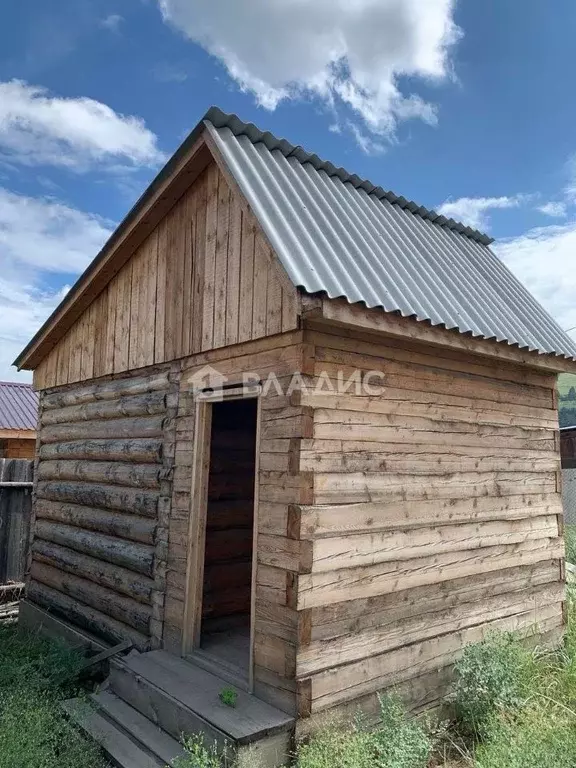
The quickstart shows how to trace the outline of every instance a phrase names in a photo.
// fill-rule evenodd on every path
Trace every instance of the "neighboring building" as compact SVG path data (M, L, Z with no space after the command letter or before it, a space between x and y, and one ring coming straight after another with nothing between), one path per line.
M561 441L562 483L562 491L565 523L572 525L576 524L576 427L566 427L560 429Z
M375 712L376 692L395 686L416 710L432 705L444 694L452 665L464 644L480 639L489 629L539 631L542 642L558 642L563 630L564 576L556 381L558 371L576 372L576 346L489 249L490 238L381 189L216 109L211 109L131 211L101 252L15 362L32 371L40 396L41 428L35 507L36 522L23 622L49 625L66 635L88 632L94 643L131 641L139 652L112 662L109 689L95 699L152 749L146 716L174 735L199 728L240 745L259 740L267 766L287 748L293 727L302 733L326 713ZM241 691L236 708L222 706L217 695L228 681Z
M0 458L33 458L35 451L36 431L38 416L38 396L31 385L17 382L0 382Z

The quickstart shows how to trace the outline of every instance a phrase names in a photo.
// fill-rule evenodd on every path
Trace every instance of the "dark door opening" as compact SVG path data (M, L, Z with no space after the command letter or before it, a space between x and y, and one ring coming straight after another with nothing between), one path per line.
M206 522L200 649L216 659L240 671L243 677L249 678L252 592L252 572L257 426L257 398L212 403L212 412Z

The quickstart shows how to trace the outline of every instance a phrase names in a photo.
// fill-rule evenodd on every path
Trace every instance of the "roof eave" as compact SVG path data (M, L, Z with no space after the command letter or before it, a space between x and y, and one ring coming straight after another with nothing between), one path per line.
M391 337L453 349L466 353L508 362L518 365L527 366L554 374L566 372L576 374L576 359L552 353L543 353L536 350L521 349L517 344L478 337L453 329L433 325L428 321L424 321L389 312L380 307L369 308L363 303L351 303L345 298L330 298L324 294L312 295L300 288L302 296L304 322L321 322L337 327L366 331Z

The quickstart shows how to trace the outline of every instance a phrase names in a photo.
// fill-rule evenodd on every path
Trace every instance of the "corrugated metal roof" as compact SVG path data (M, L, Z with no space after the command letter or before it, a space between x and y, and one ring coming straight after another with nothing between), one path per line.
M576 345L490 249L491 238L399 197L276 137L214 107L205 115L205 124L294 284L310 293L325 292L330 298L345 297L352 303L359 302L450 329L544 353L576 359Z
M0 429L29 430L35 430L37 426L38 410L38 396L30 384L25 384L17 382L0 382Z

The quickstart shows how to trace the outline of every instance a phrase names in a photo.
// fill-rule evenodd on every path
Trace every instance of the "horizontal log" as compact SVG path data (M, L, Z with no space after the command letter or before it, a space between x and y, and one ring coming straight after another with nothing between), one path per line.
M154 544L156 521L152 519L125 513L67 503L49 501L45 499L38 498L35 503L35 512L37 519L46 519L55 521L121 538L148 544Z
M556 493L556 473L509 473L505 472L467 473L455 473L444 476L432 475L418 475L411 477L381 473L337 473L314 473L314 499L316 504L369 502L379 501L386 502L436 498L455 499L488 496L503 496L536 493L534 494Z
M393 649L509 616L533 611L536 620L541 610L553 604L558 604L565 599L564 584L556 583L515 593L496 596L472 603L467 603L434 613L423 613L414 605L414 615L399 621L387 616L379 626L349 633L329 640L314 641L299 651L297 665L297 676L303 678L321 671L369 658Z
M312 677L312 697L317 711L358 697L374 691L382 690L406 680L445 666L454 662L467 644L480 641L491 630L524 632L528 633L548 631L562 622L561 603L541 608L537 615L530 609L525 612L416 643L363 660L319 673Z
M77 386L68 390L44 395L42 405L44 409L52 409L101 400L115 399L122 396L127 396L168 389L169 383L169 374L167 372L144 377L127 378L82 386Z
M469 551L454 552L428 556L409 561L379 563L375 565L318 573L304 574L299 577L298 594L298 609L312 608L342 601L369 597L428 584L439 584L456 578L526 565L549 560L560 560L564 555L564 544L562 539L542 539L508 546L497 546Z
M50 564L66 572L81 576L110 589L133 598L141 603L150 604L152 590L155 584L151 579L127 569L117 566L53 543L36 538L32 546L34 560Z
M86 506L99 507L133 513L147 517L156 518L158 505L158 492L124 488L117 486L111 486L83 483L38 481L36 488L36 497L56 501L70 502Z
M150 577L153 571L154 547L84 530L73 526L57 523L43 519L36 520L35 535L44 540L59 544L75 551L90 555L121 566Z
M30 573L30 578L55 589L93 608L134 628L145 635L150 635L149 628L151 614L151 607L136 601L86 579L67 573L45 563L33 562Z
M162 440L141 438L139 439L91 439L81 440L65 443L49 443L41 446L39 455L41 460L62 459L75 459L134 462L145 463L158 463L162 461L162 451L163 445Z
M509 410L503 407L499 410L494 409L494 403L470 398L460 405L438 404L438 398L431 395L429 403L418 403L406 397L406 392L401 390L403 398L393 400L394 390L390 392L386 386L385 396L368 396L364 394L342 394L337 391L331 392L305 391L301 393L298 399L300 405L320 409L332 409L340 411L360 412L370 414L386 414L394 416L398 424L402 422L402 417L422 417L440 422L461 422L473 424L484 424L506 426L520 426L555 430L557 426L557 413L552 409L528 409L524 412L516 410L511 405Z
M128 639L139 651L145 651L149 649L149 638L125 624L100 612L57 590L35 581L31 581L28 587L27 597L49 611L61 616L66 622L75 624L114 645Z
M121 398L113 400L107 400L46 410L42 411L41 420L42 426L103 419L103 420L159 414L166 411L166 394L162 392L150 392L144 394Z
M109 461L90 461L82 460L70 461L63 460L59 461L40 461L38 468L38 480L55 480L89 482L126 486L140 488L157 488L163 475L162 467L152 464L137 464Z
M383 562L411 560L433 554L438 555L449 552L468 551L502 545L519 544L526 541L556 538L559 534L557 515L538 516L532 519L478 522L463 524L358 534L339 537L317 539L313 544L312 572L324 572L370 565Z
M69 424L56 424L42 427L40 431L41 444L103 438L147 438L163 436L165 421L165 416L155 416L76 422Z
M307 506L292 505L290 509L291 516L298 526L298 537L309 539L383 530L434 525L478 522L486 520L513 520L536 517L542 515L562 514L562 503L559 494L528 494L502 497L493 496L458 499L442 499L411 501L377 502Z
M467 576L443 582L410 588L366 598L354 599L310 609L311 641L329 641L348 634L374 628L389 622L400 622L418 614L424 616L448 610L501 595L511 594L560 581L559 563L551 560L523 566Z
M527 459L521 456L509 458L486 456L454 457L447 451L414 456L406 455L395 456L388 453L339 453L320 454L302 451L300 455L300 463L299 467L301 471L328 472L386 472L409 475L441 475L450 473L487 472L503 471L512 472L554 472L559 470L560 460L557 456L544 454L537 458Z

